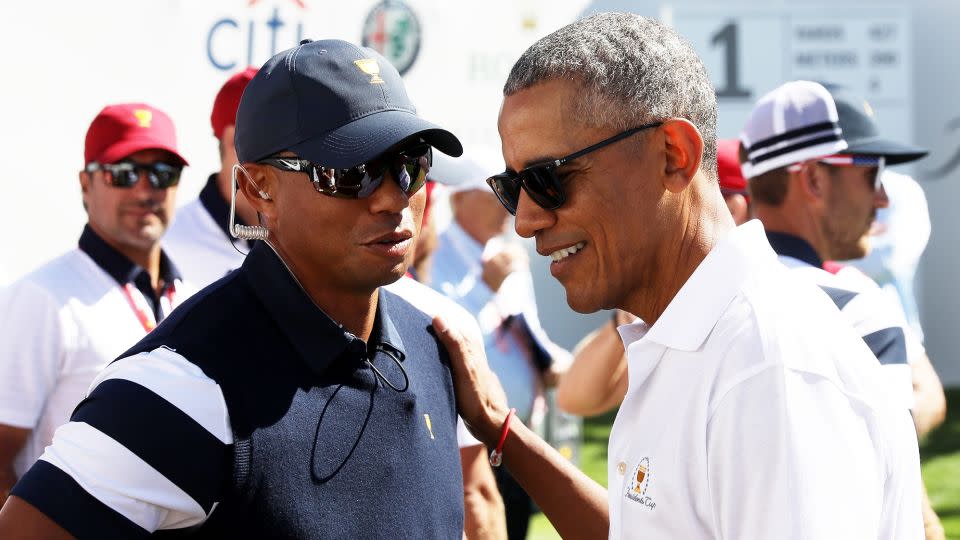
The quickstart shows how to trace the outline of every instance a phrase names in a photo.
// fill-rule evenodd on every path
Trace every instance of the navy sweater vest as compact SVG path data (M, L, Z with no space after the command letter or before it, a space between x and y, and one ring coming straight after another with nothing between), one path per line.
M253 252L244 266L192 298L124 356L164 346L176 350L222 387L235 439L225 462L218 505L205 523L189 532L189 537L298 539L375 538L458 539L463 535L463 491L456 432L457 416L447 353L429 331L431 319L398 296L381 289L375 332L366 351L359 342L333 344L334 358L307 359L266 307L271 291L253 290L277 285L252 279L247 267L252 261ZM363 360L365 354L394 386L403 387L404 377L394 360L375 347L383 337L385 324L402 339L402 351L398 353L409 379L409 388L400 393L385 384ZM329 329L316 332L316 339L330 340Z

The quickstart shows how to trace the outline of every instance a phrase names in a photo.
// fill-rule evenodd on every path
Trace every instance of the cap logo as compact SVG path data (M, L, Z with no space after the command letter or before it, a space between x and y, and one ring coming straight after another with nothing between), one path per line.
M863 106L865 114L869 117L874 117L874 111L869 102L865 101L864 100L863 105Z
M152 111L145 109L134 109L133 114L136 118L138 122L139 127L147 128L151 128L152 116Z
M353 62L362 72L371 76L370 84L384 84L385 80L380 77L380 67L378 61L375 59L360 59Z

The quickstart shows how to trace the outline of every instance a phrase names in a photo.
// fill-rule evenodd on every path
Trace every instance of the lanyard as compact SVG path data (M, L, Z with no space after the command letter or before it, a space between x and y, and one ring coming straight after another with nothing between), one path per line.
M129 283L125 283L121 289L126 297L131 308L134 312L145 331L148 333L156 327L157 323L153 314L142 294L138 291ZM172 310L173 299L175 292L175 286L170 283L161 299L160 312L165 314Z

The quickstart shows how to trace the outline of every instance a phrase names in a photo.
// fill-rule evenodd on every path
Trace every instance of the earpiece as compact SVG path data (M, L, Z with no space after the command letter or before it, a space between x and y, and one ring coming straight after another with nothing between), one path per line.
M256 186L249 174L240 164L235 164L232 169L232 188L229 221L229 228L230 232L235 238L249 240L267 240L269 233L268 229L260 225L252 226L240 225L235 223L236 205L236 197L238 189L237 172L242 172L253 185ZM266 200L270 200L270 195L261 190L257 187L259 196Z

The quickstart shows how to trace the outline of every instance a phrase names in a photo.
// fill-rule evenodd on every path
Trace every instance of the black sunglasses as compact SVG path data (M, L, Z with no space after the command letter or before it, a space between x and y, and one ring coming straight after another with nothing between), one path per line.
M629 129L593 145L558 159L529 166L517 173L509 170L486 179L488 183L510 214L515 215L522 187L536 204L547 210L556 210L566 201L561 180L557 173L557 169L573 160L647 129L658 127L664 122L654 122Z
M146 173L148 180L152 187L159 189L164 189L176 186L179 182L183 166L173 165L162 162L158 162L147 164L140 164L129 161L122 161L116 163L104 164L96 162L92 162L86 165L85 171L91 174L98 170L104 171L104 175L107 182L114 187L125 188L133 187L139 180L141 171Z
M286 171L307 173L318 193L340 198L356 199L369 197L380 186L387 171L391 172L401 188L408 196L412 196L424 186L432 161L432 149L430 145L421 144L406 149L387 153L367 163L344 169L327 168L304 159L276 156L266 158L257 162Z

